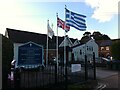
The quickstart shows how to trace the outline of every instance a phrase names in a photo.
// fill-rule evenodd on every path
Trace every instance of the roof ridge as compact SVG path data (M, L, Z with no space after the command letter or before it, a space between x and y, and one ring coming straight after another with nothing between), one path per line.
M37 34L41 34L46 35L46 34L34 32L21 30L16 29L6 28L6 30L16 31L19 32L30 33Z

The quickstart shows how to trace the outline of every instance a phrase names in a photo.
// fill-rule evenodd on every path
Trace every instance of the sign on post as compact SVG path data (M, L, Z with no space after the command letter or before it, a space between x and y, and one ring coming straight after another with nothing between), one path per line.
M17 64L18 66L31 65L43 65L43 46L37 44L32 42L29 42L23 45L18 47L18 60Z
M72 64L71 69L72 72L76 72L81 71L81 64Z

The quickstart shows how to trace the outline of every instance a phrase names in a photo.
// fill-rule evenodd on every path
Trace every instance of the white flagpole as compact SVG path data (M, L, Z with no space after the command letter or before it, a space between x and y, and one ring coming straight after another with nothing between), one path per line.
M66 11L65 12L65 27L64 25L65 29L64 36L65 34L64 39L64 68L66 67ZM66 5L65 4L65 9L66 9ZM65 70L64 70L64 74L65 74Z
M49 19L47 22L47 39L46 52L46 68L48 64L48 31Z
M64 69L66 67L66 30L64 33L65 36L64 37ZM66 70L64 70L64 71L65 71ZM65 75L65 72L64 73Z
M57 27L57 31L56 44L56 56L57 68L57 74L58 72L58 25ZM58 17L58 12L57 14L57 19Z

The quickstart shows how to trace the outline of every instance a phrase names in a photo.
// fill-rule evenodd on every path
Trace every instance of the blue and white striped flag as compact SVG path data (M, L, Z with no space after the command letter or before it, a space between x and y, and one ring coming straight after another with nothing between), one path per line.
M66 11L66 25L73 27L81 31L85 31L86 29L86 22L85 24L86 21L85 20L86 16L79 14L73 12L68 10L67 8Z

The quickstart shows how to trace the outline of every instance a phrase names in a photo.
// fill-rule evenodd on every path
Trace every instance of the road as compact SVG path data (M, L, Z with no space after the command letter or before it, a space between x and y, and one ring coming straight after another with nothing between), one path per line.
M120 72L118 71L108 70L104 68L97 68L96 71L96 77L98 81L98 86L96 90L105 90L106 88L113 89L114 87L114 90L119 90L120 90ZM119 89L118 88L119 86Z
M101 79L109 77L109 76L118 75L118 71L108 70L104 68L97 68L96 71L96 75L97 79Z

